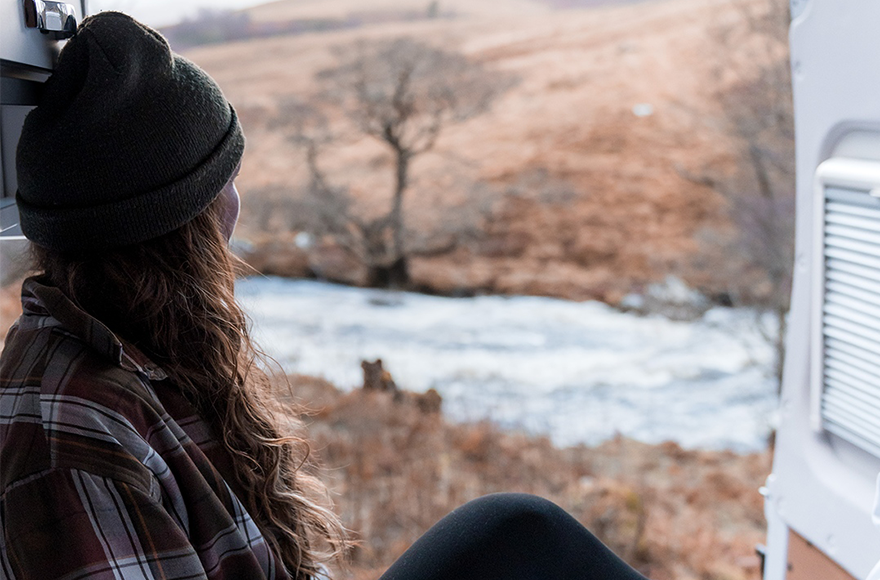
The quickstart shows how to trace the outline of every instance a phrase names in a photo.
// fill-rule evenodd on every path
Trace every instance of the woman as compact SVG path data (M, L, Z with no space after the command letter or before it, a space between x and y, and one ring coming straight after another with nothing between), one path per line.
M9 333L0 363L0 578L312 578L321 574L323 561L342 555L348 545L342 524L326 506L326 492L308 461L308 445L288 418L273 415L268 380L257 364L257 353L233 295L235 262L226 247L238 214L238 197L233 183L245 144L235 113L213 81L193 64L172 53L162 36L120 13L103 13L85 20L64 49L39 106L27 117L17 152L21 230L32 240L38 275L23 283L23 315ZM503 493L477 500L453 512L425 535L382 577L388 579L640 578L562 510L544 499Z

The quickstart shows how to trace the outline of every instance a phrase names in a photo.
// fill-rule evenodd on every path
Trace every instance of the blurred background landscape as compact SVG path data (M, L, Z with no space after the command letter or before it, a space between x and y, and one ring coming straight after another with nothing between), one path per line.
M309 420L317 454L329 468L338 507L362 540L348 576L373 579L427 527L458 504L484 493L506 490L539 493L559 503L652 579L736 580L760 578L760 560L753 549L765 534L760 488L768 471L793 257L794 149L787 40L788 8L781 0L376 0L282 0L270 3L228 0L203 8L197 2L91 1L92 10L119 8L162 30L174 48L210 72L235 106L247 136L247 150L237 184L244 204L232 246L259 274L239 282L238 292L264 348L293 379L293 396L315 411ZM17 317L17 284L8 284L0 304L4 329ZM279 405L290 404L288 391L280 391Z

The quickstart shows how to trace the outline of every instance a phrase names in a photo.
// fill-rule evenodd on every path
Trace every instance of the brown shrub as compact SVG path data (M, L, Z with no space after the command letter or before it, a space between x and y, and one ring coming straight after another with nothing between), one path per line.
M582 522L622 557L654 580L693 579L757 580L760 576L753 546L764 539L763 509L758 489L769 470L769 453L742 455L726 452L686 450L673 443L650 445L619 437L595 447L555 448L547 438L503 432L489 422L453 425L437 413L426 414L419 406L418 397L409 393L397 397L391 392L357 390L343 395L325 382L307 377L293 377L293 395L300 400L317 397L318 414L311 417L311 432L345 522L362 538L347 578L362 580L377 578L415 539L456 506L487 493L513 491L537 494L554 501Z

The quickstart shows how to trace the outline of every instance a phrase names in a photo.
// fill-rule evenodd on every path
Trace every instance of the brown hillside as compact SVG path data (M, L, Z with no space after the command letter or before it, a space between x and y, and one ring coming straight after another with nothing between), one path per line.
M680 177L682 168L695 171L727 155L726 145L710 121L718 115L713 96L718 89L712 26L736 15L729 3L681 0L585 10L550 11L546 5L523 0L487 1L447 3L471 7L457 18L383 24L352 30L265 39L194 49L186 53L217 79L241 113L248 137L248 150L239 182L246 207L238 235L258 242L269 231L285 231L284 196L296 196L306 177L303 153L287 141L272 122L278 101L289 94L305 98L316 91L314 73L335 63L332 49L359 39L412 35L519 76L519 84L500 98L489 113L445 129L435 150L415 160L405 210L413 246L430 246L452 227L444 221L451 215L478 215L478 236L436 255L417 257L411 265L416 284L443 292L469 290L556 295L573 298L599 298L611 301L669 272L682 272L696 246L692 236L702 228L720 227L719 200L713 193ZM344 141L324 156L323 163L334 183L348 186L366 213L384 211L391 193L391 162L381 146L350 131ZM269 13L291 17L315 16L320 8L336 16L359 5L353 0L324 3L291 0L252 10L253 18L266 18ZM337 265L322 270L328 277L358 281L352 266L334 254ZM288 260L285 268L299 274L329 253ZM633 106L650 103L653 115L636 117ZM275 243L270 259L291 245ZM385 1L390 6L409 8L412 3ZM548 179L562 195L547 193Z

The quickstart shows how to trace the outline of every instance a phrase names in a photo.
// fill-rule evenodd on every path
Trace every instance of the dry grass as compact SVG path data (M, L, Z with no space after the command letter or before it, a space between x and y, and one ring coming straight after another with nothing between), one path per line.
M764 538L763 502L758 490L770 468L769 452L741 456L730 452L690 451L671 443L653 446L618 437L597 447L556 448L545 438L505 433L488 423L453 425L439 415L421 411L412 397L394 397L392 393L358 390L344 395L322 380L298 376L292 378L297 398L310 404L315 413L309 420L316 451L328 470L329 481L344 521L361 536L361 544L353 555L352 579L364 580L378 577L410 544L442 516L468 500L497 491L521 491L545 496L565 508L634 566L654 580L756 580L760 577L754 546Z

